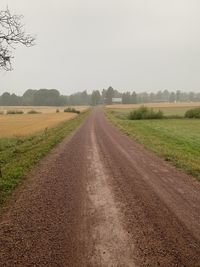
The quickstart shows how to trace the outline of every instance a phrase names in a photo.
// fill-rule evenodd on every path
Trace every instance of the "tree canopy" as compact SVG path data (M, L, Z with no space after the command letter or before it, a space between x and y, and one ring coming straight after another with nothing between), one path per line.
M108 90L104 89L100 92L99 90L95 90L90 94L87 93L87 91L78 92L70 95L61 95L59 91L55 89L42 89L38 90L34 89L28 89L22 96L18 96L15 94L11 94L5 91L0 97L0 105L7 106L18 106L22 105L29 106L54 106L77 105L89 105L108 104L112 103L112 97L118 98L122 98L122 104L128 104L160 102L169 102L200 101L200 93L190 92L184 92L178 91L174 92L170 92L167 90L155 92L147 93L148 92L136 93L135 91L131 92L127 91L122 93L116 90L108 88Z

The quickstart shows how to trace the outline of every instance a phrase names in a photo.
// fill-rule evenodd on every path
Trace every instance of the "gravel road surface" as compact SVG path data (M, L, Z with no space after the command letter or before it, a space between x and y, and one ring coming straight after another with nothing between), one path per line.
M34 266L61 267L91 267L162 266L167 267L180 266L195 267L200 266L200 184L191 177L187 176L121 133L107 121L101 109L95 108L82 125L72 135L61 142L29 175L23 184L15 191L3 213L0 220L0 266L19 267Z

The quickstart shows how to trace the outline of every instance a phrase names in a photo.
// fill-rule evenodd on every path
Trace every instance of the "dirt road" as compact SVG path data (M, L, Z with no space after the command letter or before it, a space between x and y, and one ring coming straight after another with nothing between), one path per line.
M15 193L3 214L0 223L0 266L19 267L34 266L63 267L68 266L93 267L158 266L172 267L177 266L186 266L191 267L200 266L200 185L189 176L185 175L125 136L107 122L103 114L99 109L95 109L89 117L73 135L65 140L48 155L30 175L26 181Z

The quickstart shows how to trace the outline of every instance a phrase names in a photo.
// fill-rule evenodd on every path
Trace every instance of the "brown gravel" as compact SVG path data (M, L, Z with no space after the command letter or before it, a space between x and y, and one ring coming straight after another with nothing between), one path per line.
M137 266L195 267L200 265L200 184L195 182L193 178L182 173L122 134L107 121L100 109L95 109L92 113L76 132L57 146L32 172L21 187L14 194L6 208L0 220L0 266L19 267L34 266L63 267L68 266L93 267L104 266L108 267Z

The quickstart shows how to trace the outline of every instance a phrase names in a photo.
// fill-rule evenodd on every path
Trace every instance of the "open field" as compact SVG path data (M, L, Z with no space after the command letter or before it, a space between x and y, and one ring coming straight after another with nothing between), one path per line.
M44 129L53 127L62 122L76 117L78 115L74 113L63 112L64 108L58 108L60 112L56 113L56 107L0 107L0 110L4 111L13 110L23 110L25 114L20 114L0 115L0 137L24 136L29 134L33 134L40 131L44 130ZM82 112L86 111L89 108L85 106L77 106L76 109ZM34 110L42 113L38 114L26 114L29 110Z
M1 111L5 113L10 110L19 110L24 112L25 113L30 112L28 111L34 110L41 113L56 113L57 108L60 112L63 112L66 107L58 106L57 107L53 106L52 107L48 106L0 106L0 113ZM83 111L87 110L90 107L86 106L74 106L72 107L82 112Z
M79 115L69 114L62 114L64 116L64 121L60 122L57 126L47 129L38 133L25 136L12 137L8 137L9 131L4 128L7 132L7 137L3 138L2 136L0 139L0 205L5 201L5 199L12 191L21 180L24 174L36 163L45 155L49 152L52 147L54 146L62 139L74 130L84 120L88 113L89 112L84 112ZM30 123L30 127L24 132L34 132L34 125L37 129L38 122L41 126L43 117L39 117L39 123L36 116L38 116L36 113L35 125ZM28 121L33 116L24 115L27 120L23 127L19 128L20 124L15 124L15 127L18 127L20 131L24 131L27 127ZM56 115L60 116L61 114L39 114L39 116L49 116ZM14 119L13 124L17 117L18 119L18 115L8 116L10 115L4 117L10 117ZM56 124L58 123L58 118L55 118ZM10 130L14 131L14 128L10 129ZM45 120L43 123L46 124Z
M76 117L78 115L74 113L66 113L62 112L64 113L59 113L33 114L11 115L4 115L0 116L0 137L22 136L35 133L44 130L44 129L53 127L58 124L64 121L69 120Z
M129 104L107 105L106 108L111 109L120 116L123 116L129 113L131 110L136 109L143 105L147 107L153 108L155 111L159 110L163 111L164 115L169 116L174 115L183 116L187 110L196 107L200 107L200 102L194 102L190 103L186 102L181 102L179 103L155 103L135 104Z
M118 127L124 132L128 135L144 145L147 148L155 152L161 156L165 158L165 160L170 161L179 168L183 169L187 172L200 179L200 120L196 119L173 119L151 120L140 120L138 121L125 119L123 111L121 118L119 109L117 113L107 109L106 113L109 119Z

